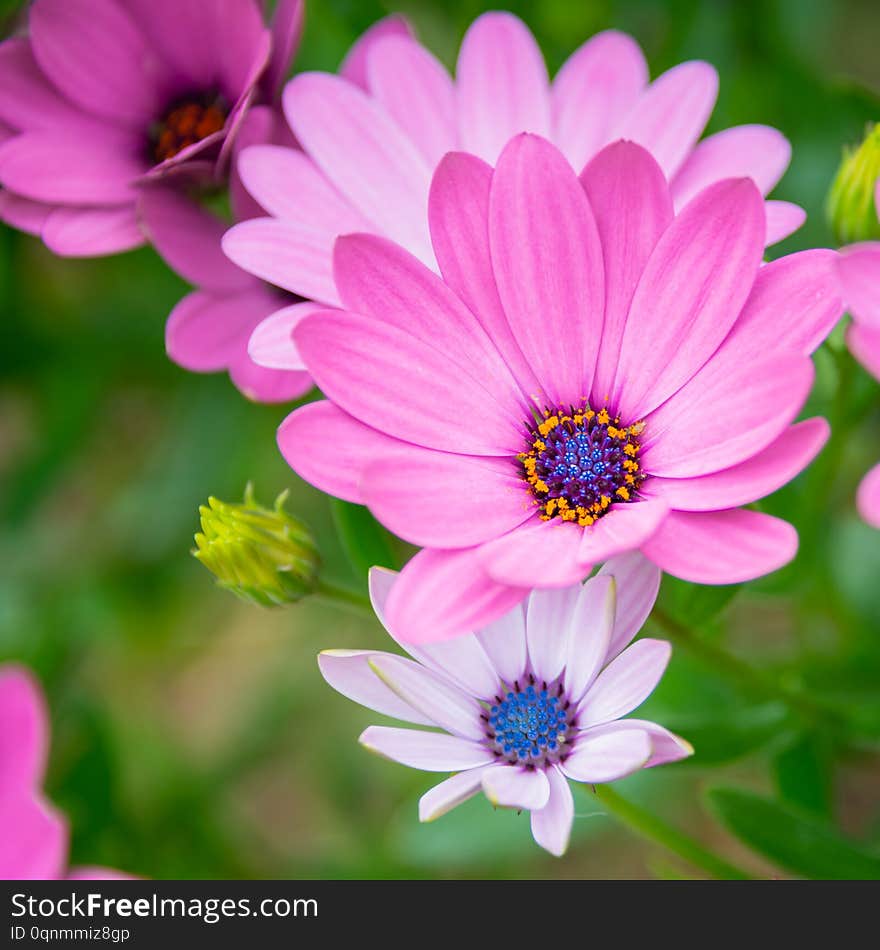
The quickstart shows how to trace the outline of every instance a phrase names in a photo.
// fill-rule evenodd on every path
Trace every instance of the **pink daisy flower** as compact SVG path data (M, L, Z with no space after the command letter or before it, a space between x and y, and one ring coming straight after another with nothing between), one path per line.
M812 386L810 355L842 314L832 250L807 251L762 266L765 224L762 198L752 181L732 178L704 188L676 216L664 172L645 149L622 141L601 151L578 179L565 157L545 139L524 133L508 143L494 170L474 156L456 152L443 159L434 178L429 207L430 229L443 281L399 245L369 234L339 238L334 255L335 278L344 309L310 313L294 329L294 344L327 399L294 411L279 429L279 448L298 475L332 495L366 505L389 530L424 549L407 564L388 604L389 620L401 636L416 642L450 637L493 621L535 587L565 587L589 574L592 566L625 551L640 550L659 567L684 580L718 585L746 581L779 568L796 554L797 534L787 522L743 507L784 485L810 462L828 437L824 419L792 425Z
M67 868L68 832L66 821L43 797L41 789L48 753L49 733L48 716L40 689L26 670L15 666L0 666L0 879L10 880L59 879L119 879L127 876L115 871L101 868Z
M225 168L235 133L255 100L270 101L284 78L299 38L304 0L279 0L271 29L264 25L261 4L256 0L36 0L29 11L29 34L0 44L0 120L12 134L0 147L0 219L41 237L56 254L94 257L136 247L145 241L136 214L142 184L174 176L187 182L214 182Z
M838 269L843 295L854 320L848 331L847 339L850 350L869 372L880 380L880 242L862 242L842 248L838 262ZM865 521L880 529L880 464L867 474L860 485L857 498L858 508ZM875 187L875 205L880 218L880 179Z
M177 190L153 187L144 190L140 204L142 222L150 239L168 265L198 289L183 298L170 315L166 327L166 346L169 357L181 366L196 373L227 370L235 386L248 397L259 402L286 402L301 397L312 387L311 376L301 370L260 366L249 357L248 345L252 332L269 315L278 312L277 320L292 321L315 309L294 295L265 282L234 265L221 251L221 239L230 222L206 209L198 207ZM246 116L233 146L230 200L233 218L236 222L263 216L267 213L244 189L237 173L238 157L244 147L259 143L296 149L296 143L281 115L273 107L257 106ZM340 73L354 83L360 81L361 65L371 44L386 36L409 35L409 28L403 18L392 16L377 23L360 38L343 62Z
M356 69L342 76L313 72L296 76L283 91L284 113L303 152L268 146L250 148L241 157L239 170L246 187L271 216L237 225L224 240L224 249L237 264L259 277L300 296L336 306L341 302L332 274L332 247L337 235L357 231L384 235L404 247L434 271L438 268L425 216L432 173L446 152L467 151L493 165L510 137L529 130L553 141L578 173L603 146L623 137L641 144L652 153L669 182L676 209L708 184L732 176L750 176L767 195L789 165L790 145L777 130L756 124L732 128L698 141L716 101L718 82L714 68L705 62L684 62L650 82L641 48L629 37L613 30L595 35L572 55L551 83L540 51L529 29L512 14L493 12L479 17L468 30L461 47L454 80L428 50L409 36L389 35L365 49ZM766 202L766 243L780 240L803 223L803 210L781 201ZM253 344L257 362L277 366L276 341L285 339L280 317Z
M457 773L428 791L419 802L420 820L433 821L482 790L494 805L531 811L531 829L536 842L556 856L567 850L575 809L568 781L606 784L640 769L682 759L694 752L688 743L653 722L623 718L643 703L661 679L670 655L669 643L648 638L630 644L652 608L659 587L660 571L640 555L630 554L609 562L589 581L553 591L537 591L489 626L446 643L416 648L402 643L412 659L381 651L328 649L317 658L325 680L339 692L371 709L404 722L438 728L443 732L371 726L359 737L363 746L398 763L427 771ZM384 615L386 602L395 585L395 573L374 568L369 581L376 614L394 637Z

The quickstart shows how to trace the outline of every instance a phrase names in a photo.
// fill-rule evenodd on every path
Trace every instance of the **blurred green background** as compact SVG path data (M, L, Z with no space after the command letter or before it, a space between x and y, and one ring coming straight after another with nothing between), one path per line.
M432 778L373 757L355 743L361 729L380 718L334 694L319 677L314 655L322 648L388 645L375 620L312 600L277 612L248 606L215 587L209 574L188 555L200 505L210 493L236 501L250 478L264 502L289 487L289 509L311 524L324 555L326 578L354 587L363 583L344 557L325 498L296 480L275 450L274 431L287 409L248 404L222 376L192 376L168 362L163 348L163 319L186 288L149 249L98 261L57 260L37 241L0 227L0 657L31 665L46 687L54 724L48 792L72 819L72 861L107 864L155 878L304 877L584 877L700 876L700 870L624 828L586 790L576 791L575 835L568 856L553 860L531 842L527 816L492 811L480 798L427 827L417 823L416 802ZM762 876L880 876L880 535L858 522L852 505L857 480L880 455L880 388L843 352L840 333L817 355L818 383L808 410L831 418L836 436L811 470L763 506L796 522L802 550L792 567L745 589L694 589L665 579L661 603L677 640L669 674L644 711L692 740L698 752L691 762L643 773L615 786L624 795L751 873ZM760 121L780 127L794 145L794 162L774 197L797 201L810 212L807 226L772 254L831 243L822 204L845 143L858 142L868 121L880 117L880 12L874 0L619 0L508 3L535 31L552 71L590 34L611 26L631 32L644 47L653 75L686 58L707 58L720 70L722 91L709 129ZM423 39L450 65L466 25L486 7L468 0L380 3L375 0L312 0L297 69L334 69L358 33L393 8L409 14Z

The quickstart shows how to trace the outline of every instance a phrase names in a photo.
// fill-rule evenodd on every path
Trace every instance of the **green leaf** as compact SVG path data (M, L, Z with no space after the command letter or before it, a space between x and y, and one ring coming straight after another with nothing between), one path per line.
M781 797L788 802L824 817L831 817L832 780L832 762L827 742L822 735L804 733L776 757L774 767L777 785Z
M336 499L332 499L331 506L334 522L345 553L356 574L365 580L371 566L379 566L396 569L400 566L392 545L392 537L373 517L365 507Z
M724 825L748 846L780 866L801 877L824 880L880 880L880 858L844 838L831 826L820 819L790 807L743 790L728 788L714 788L707 793L709 805Z
M670 714L662 721L692 744L695 751L693 758L686 761L697 766L714 765L728 762L754 752L780 735L789 717L788 709L781 703L768 703L763 705L735 709L717 710L713 713L675 717Z
M665 575L658 605L673 618L691 627L700 627L706 625L720 613L740 590L742 585L709 586L693 584Z

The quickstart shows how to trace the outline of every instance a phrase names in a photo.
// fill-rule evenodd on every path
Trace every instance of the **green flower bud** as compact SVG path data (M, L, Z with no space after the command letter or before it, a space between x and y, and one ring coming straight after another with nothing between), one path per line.
M250 483L245 489L244 504L232 504L210 497L207 506L200 506L201 532L196 534L193 555L216 576L219 585L247 601L264 606L277 606L295 602L313 591L317 582L319 559L317 548L307 528L287 513L283 507L287 492L281 493L271 510L258 505Z
M880 224L875 199L877 182L880 177L880 125L871 125L862 144L855 148L849 147L844 150L844 158L829 192L827 203L828 220L839 242L849 243L880 238Z

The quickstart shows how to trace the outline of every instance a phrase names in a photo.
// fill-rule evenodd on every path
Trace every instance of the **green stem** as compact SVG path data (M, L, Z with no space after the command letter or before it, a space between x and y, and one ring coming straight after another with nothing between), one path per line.
M742 880L751 879L751 875L709 852L698 843L639 806L624 798L607 784L595 787L595 796L610 814L623 824L642 837L659 845L715 878L725 880Z
M372 607L369 597L359 592L327 582L323 580L319 580L313 593L318 599L340 605L360 613L366 612L372 614Z

